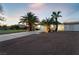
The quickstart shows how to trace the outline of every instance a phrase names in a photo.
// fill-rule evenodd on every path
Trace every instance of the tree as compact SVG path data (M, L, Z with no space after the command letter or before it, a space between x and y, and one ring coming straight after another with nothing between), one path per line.
M43 19L40 24L43 25L47 26L46 27L47 32L51 32L50 26L51 26L52 23L53 25L54 20L50 18L45 18L47 19Z
M35 22L39 22L37 16L35 16L32 12L28 12L27 15L21 17L23 18L20 19L20 23L25 23L27 27L28 24L29 26L29 31L35 30L34 29Z
M55 23L56 27L55 31L57 32L58 28L58 24L60 23L58 20L59 17L63 17L60 15L61 11L57 11L56 13L55 11L51 13L53 14L51 15L54 20L55 20L54 25Z
M19 25L12 25L8 27L11 29L17 30L20 29Z
M0 3L0 21L4 21L4 17L2 15L4 10L3 9L2 5Z

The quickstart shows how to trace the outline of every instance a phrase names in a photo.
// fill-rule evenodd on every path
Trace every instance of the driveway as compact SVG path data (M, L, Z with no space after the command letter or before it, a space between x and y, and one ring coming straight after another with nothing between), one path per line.
M33 31L29 32L22 32L18 33L8 34L0 35L0 42L3 41L12 39L24 36L26 36L34 34L39 34L41 32L39 31Z

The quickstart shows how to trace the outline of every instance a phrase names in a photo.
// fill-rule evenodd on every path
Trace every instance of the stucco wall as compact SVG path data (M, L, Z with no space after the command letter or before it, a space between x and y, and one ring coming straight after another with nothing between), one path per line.
M58 31L64 31L64 25L62 24L60 25L58 25Z
M64 25L62 24L63 25L58 25L58 31L64 31ZM45 30L45 26L41 25L40 27L40 31L41 31L45 32L46 28ZM55 26L51 26L51 29L54 30L55 30Z
M64 25L64 31L79 31L79 24L73 24L71 25Z

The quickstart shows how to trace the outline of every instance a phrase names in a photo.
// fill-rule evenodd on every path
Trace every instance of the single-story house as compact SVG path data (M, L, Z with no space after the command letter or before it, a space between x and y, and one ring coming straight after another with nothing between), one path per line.
M64 31L64 25L63 24L59 24L58 27L58 31ZM40 30L42 31L46 31L46 26L42 25L40 25ZM55 30L55 25L52 25L50 26L51 30Z
M79 22L67 22L65 23L64 24L64 31L79 31Z
M59 24L58 27L58 31L79 31L79 22L64 22L66 23ZM41 24L40 28L41 26L40 30L44 31L45 30L45 26L42 26ZM54 31L55 27L56 26L51 25L53 26L51 26Z

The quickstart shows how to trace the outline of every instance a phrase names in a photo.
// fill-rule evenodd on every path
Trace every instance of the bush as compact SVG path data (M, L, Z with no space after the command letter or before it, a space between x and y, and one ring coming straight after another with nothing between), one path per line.
M7 25L4 25L0 27L2 28L0 29L4 30L8 30L9 29Z
M11 24L10 29L19 29L21 28L17 25L12 25Z

